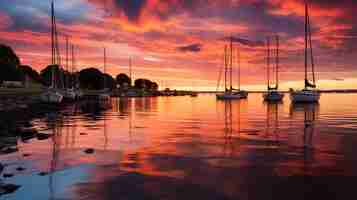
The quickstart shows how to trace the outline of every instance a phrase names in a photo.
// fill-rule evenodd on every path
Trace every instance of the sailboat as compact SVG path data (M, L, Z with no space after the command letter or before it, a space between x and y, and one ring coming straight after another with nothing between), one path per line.
M305 86L303 90L299 91L291 91L290 96L292 102L294 103L298 103L302 102L303 103L318 102L320 98L320 93L316 89L316 82L315 77L314 62L312 49L311 28L308 6L308 4L306 0L305 3ZM310 46L310 56L312 68L312 74L313 78L312 83L308 80L307 67L308 69L308 46Z
M267 42L267 92L263 94L263 97L265 101L280 101L283 99L284 95L284 94L278 91L279 85L279 75L278 77L279 69L279 36L276 36L276 56L275 75L276 80L275 82L275 86L273 87L271 86L270 79L270 40L268 37Z
M73 87L72 86L70 79L70 75L68 74L66 75L65 76L65 87L63 91L62 90L62 95L63 95L65 99L72 101L76 99L76 94ZM69 46L68 35L66 38L66 69L67 73L70 73L69 68ZM71 57L71 63L73 69L73 58L72 59ZM73 57L73 48L72 50L72 57Z
M231 36L230 42L230 46L229 50L230 52L228 55L227 46L225 46L224 59L224 67L225 65L224 78L225 92L222 94L217 94L216 96L218 100L225 100L242 99L247 98L248 94L247 92L240 89L240 54L239 50L237 51L238 63L238 89L234 89L232 84L233 80L233 39ZM229 81L229 88L227 88L228 82ZM229 71L229 80L227 76Z
M110 95L108 93L108 88L106 86L106 48L104 48L104 67L103 78L103 82L104 88L102 92L99 96L99 100L104 101L108 101L110 99Z
M54 3L52 0L51 5L51 44L52 52L51 79L51 86L44 92L40 95L40 98L42 102L49 103L61 103L63 99L63 95L58 92L57 87L55 71L55 66L58 66L57 62L59 59L59 53L58 49L57 38L56 21L54 11Z

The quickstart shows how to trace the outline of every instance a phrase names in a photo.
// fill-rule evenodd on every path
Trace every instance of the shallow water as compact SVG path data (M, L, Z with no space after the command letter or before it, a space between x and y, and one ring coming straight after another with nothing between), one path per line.
M357 94L323 94L319 104L291 105L287 95L283 103L273 104L263 103L261 94L250 94L248 100L234 101L217 101L214 95L202 95L198 97L156 97L152 98L112 99L109 105L105 106L94 102L83 102L70 106L58 113L50 113L46 117L32 120L34 127L42 133L54 134L52 139L39 141L35 139L26 142L18 141L19 152L0 156L1 163L6 164L5 173L15 173L13 178L2 179L1 182L18 184L22 187L13 194L0 196L0 199L101 199L284 199L311 199L323 192L328 198L339 199L350 192L346 179L356 176L357 158L354 153L357 149ZM94 148L95 152L91 154L83 153L86 148ZM26 171L16 172L18 166L26 167ZM44 176L37 175L41 172L49 172ZM24 158L23 154L31 154Z

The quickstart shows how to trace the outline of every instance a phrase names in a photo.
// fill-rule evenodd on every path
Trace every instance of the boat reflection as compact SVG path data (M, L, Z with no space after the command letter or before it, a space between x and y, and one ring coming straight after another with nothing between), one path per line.
M224 147L223 151L224 155L231 157L233 157L236 152L237 148L237 145L239 145L239 143L241 132L241 110L245 101L224 101Z
M290 108L290 116L293 118L299 119L303 120L303 139L302 137L303 145L303 169L305 173L307 173L311 170L310 167L315 159L315 150L313 142L315 131L316 122L318 117L319 111L319 106L318 102L313 104L292 104Z
M318 102L313 104L291 104L290 111L290 116L293 118L299 119L303 118L304 126L303 131L304 129L303 140L303 144L304 148L308 148L312 149L313 147L313 137L315 130L315 122L316 122L319 111L319 106Z
M267 140L272 139L272 145L278 145L279 143L279 108L284 105L283 104L282 102L265 102L266 108L266 126L265 137Z

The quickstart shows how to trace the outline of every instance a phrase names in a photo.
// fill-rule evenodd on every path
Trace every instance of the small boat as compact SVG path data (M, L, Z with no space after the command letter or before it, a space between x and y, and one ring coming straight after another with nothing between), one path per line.
M237 52L238 62L238 89L234 89L232 84L233 80L233 39L231 36L230 45L230 52L228 55L227 46L225 47L224 62L225 69L224 72L224 76L225 92L216 95L217 100L229 100L240 99L244 99L248 97L248 92L240 89L240 55L239 48ZM229 88L227 88L228 83L229 84ZM228 77L228 71L229 73L229 80Z
M47 91L43 92L40 96L41 101L45 103L61 103L63 99L62 93L61 95L58 91L57 91L54 89L48 89Z
M63 90L62 89L61 93L65 99L70 100L75 100L76 98L76 91L75 93L74 89L68 88Z
M57 35L56 24L54 10L54 4L52 1L51 6L51 16L52 24L51 28L52 52L52 57L51 82L51 86L45 91L40 95L40 100L45 103L61 103L63 99L63 95L62 94L58 92L57 88L55 70L54 68L57 66L60 67L56 63L57 60L59 60L58 44Z
M264 93L263 96L264 101L273 102L280 101L283 99L284 95L283 93L278 91L279 85L279 78L278 74L279 64L279 38L280 37L276 36L276 58L275 75L276 80L275 82L275 86L271 86L270 75L270 40L268 37L267 42L267 87L267 92Z
M303 90L297 91L292 90L290 93L290 97L292 102L295 103L310 103L319 102L320 97L320 93L317 89L315 75L315 69L313 56L312 49L311 28L308 5L306 1L305 4L305 86ZM312 83L309 81L308 76L308 48L310 45L310 56L312 68Z
M319 102L320 97L320 93L319 92L315 90L308 89L306 90L296 91L292 91L290 94L291 100L295 103L300 103Z
M226 92L223 94L217 94L216 96L218 100L227 100L242 99L247 98L248 94L248 93L244 91L241 91L239 92L230 93Z

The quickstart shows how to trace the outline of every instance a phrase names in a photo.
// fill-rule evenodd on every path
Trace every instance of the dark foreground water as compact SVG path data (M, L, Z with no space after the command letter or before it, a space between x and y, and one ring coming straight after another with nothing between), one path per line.
M14 177L6 178L0 177L0 182L16 184L21 186L15 193L0 196L0 199L13 200L32 199L36 200L59 199L81 199L85 200L126 199L246 199L353 199L357 176L357 94L323 94L320 104L300 105L291 105L288 96L280 104L267 104L262 102L261 94L250 94L248 100L224 102L216 100L214 95L202 95L196 98L186 97L165 97L126 99L113 99L109 107L90 101L70 106L58 113L50 113L45 118L35 119L31 122L39 132L53 134L52 138L45 140L34 139L27 141L18 140L18 152L0 156L0 162L6 166L3 173L13 173ZM84 153L89 148L95 149L93 154ZM25 169L19 171L18 166Z

